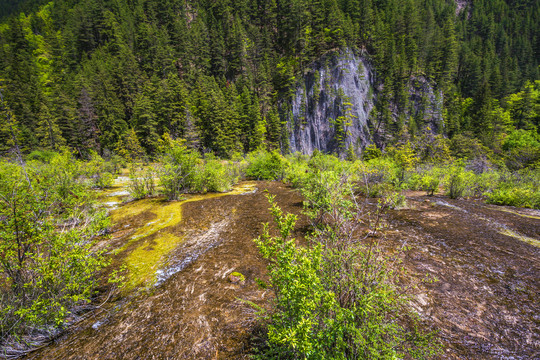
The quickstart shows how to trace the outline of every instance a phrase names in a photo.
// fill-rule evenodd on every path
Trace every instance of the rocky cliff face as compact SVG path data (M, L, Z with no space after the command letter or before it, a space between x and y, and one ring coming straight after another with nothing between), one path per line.
M336 152L341 145L345 148L350 146L361 147L370 141L368 126L369 114L373 106L373 73L370 64L363 58L351 52L347 52L336 56L328 57L315 64L299 84L292 102L292 109L288 120L289 142L290 150L310 154L316 149L325 152ZM348 124L341 130L342 134L336 134L335 121L341 116L346 116ZM342 145L339 139L340 135L344 137Z
M347 51L336 55L328 56L313 64L311 68L297 84L297 88L290 105L290 111L285 115L289 137L289 151L310 154L316 149L326 153L338 153L342 155L351 146L358 155L368 145L374 141L383 142L396 136L391 133L392 124L373 124L371 113L377 100L377 89L374 70L367 58L351 51ZM442 95L435 92L431 84L424 78L413 78L409 85L409 107L404 114L406 119L414 118L418 131L440 132L442 128ZM391 104L390 109L394 123L399 121L400 113Z

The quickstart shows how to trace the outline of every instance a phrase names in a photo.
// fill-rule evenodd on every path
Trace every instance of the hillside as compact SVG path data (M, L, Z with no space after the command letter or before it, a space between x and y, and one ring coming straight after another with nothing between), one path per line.
M367 118L369 131L362 136L357 153L374 140L380 147L416 138L427 131L451 137L461 134L476 138L496 152L500 152L505 136L521 128L537 138L539 129L538 90L540 47L540 4L535 0L521 1L488 0L456 3L448 0L398 0L244 1L60 0L41 6L25 3L33 11L17 14L14 6L0 26L0 75L3 96L2 112L13 112L11 128L5 121L0 128L0 151L7 152L16 142L26 153L36 149L57 149L66 145L85 158L92 149L105 156L125 148L128 141L137 140L149 156L155 154L162 134L186 138L192 147L226 157L258 148L262 144L286 152L290 150L293 98L308 73L333 54L352 52L359 54L373 67L370 95L374 102ZM427 82L441 104L438 129L433 129L431 115L418 110L428 94L412 90L416 81ZM339 122L348 123L345 98L325 125L336 127L332 140L339 143Z

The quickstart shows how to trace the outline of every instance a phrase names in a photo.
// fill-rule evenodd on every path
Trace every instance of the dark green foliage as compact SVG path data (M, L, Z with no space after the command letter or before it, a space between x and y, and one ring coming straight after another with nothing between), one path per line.
M103 156L118 148L132 129L145 152L152 156L157 153L158 139L165 133L188 140L188 145L200 151L212 151L219 156L232 156L236 151L250 152L262 146L287 151L287 129L280 121L289 111L288 104L297 82L311 62L320 59L324 54L346 48L365 49L373 59L379 86L373 117L375 129L382 124L394 138L413 136L424 130L422 113L394 124L392 111L403 112L410 106L407 93L412 82L421 76L432 81L443 94L447 135L451 136L468 131L489 147L503 133L515 128L538 132L538 85L532 82L539 78L538 24L540 11L538 2L517 3L501 0L471 2L458 12L453 1L394 0L260 1L209 1L101 0L60 0L43 5L42 1L17 1L3 7L0 16L6 16L0 26L0 78L5 101L17 123L15 135L24 151L40 148L54 150L66 145L85 158L91 149ZM347 114L347 102L342 101L343 116L334 120L341 152L345 153L344 137L351 119ZM13 146L5 141L8 131L1 126L2 152Z

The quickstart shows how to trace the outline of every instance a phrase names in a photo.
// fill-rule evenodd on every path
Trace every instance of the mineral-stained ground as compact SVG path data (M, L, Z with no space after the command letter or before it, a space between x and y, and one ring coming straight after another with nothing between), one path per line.
M255 304L268 308L272 296L271 291L260 287L255 279L266 279L266 266L252 240L262 233L263 222L271 222L265 190L276 196L276 201L283 209L300 215L295 236L301 240L308 228L308 221L301 215L302 199L296 191L279 182L254 182L229 195L197 197L177 205L157 199L119 205L113 212L113 234L107 242L113 259L111 269L118 269L124 264L129 279L124 290L71 326L67 332L47 346L27 355L28 359L245 359L257 325ZM407 246L399 255L408 273L401 278L404 286L415 284L411 289L413 309L437 330L443 346L442 359L540 359L540 215L538 211L492 206L470 200L451 200L445 197L429 197L417 192L408 192L408 208L388 211L382 216L386 227L379 241L390 253ZM104 283L98 303L108 298L108 287Z

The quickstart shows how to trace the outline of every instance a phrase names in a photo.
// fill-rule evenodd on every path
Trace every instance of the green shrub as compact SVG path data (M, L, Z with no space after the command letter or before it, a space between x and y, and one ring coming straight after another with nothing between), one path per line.
M432 175L427 174L423 176L422 176L420 180L420 189L424 191L426 191L429 196L433 196L436 191L438 191L440 182L440 178Z
M315 171L333 171L337 173L342 173L346 171L350 165L350 164L341 160L337 157L332 155L323 154L319 152L314 152L308 161L309 168Z
M395 186L399 183L398 176L400 169L392 160L384 158L378 158L365 163L357 163L356 165L358 177L357 182L357 190L366 196L371 197L376 197L383 196L390 191L394 190Z
M497 187L500 182L501 176L500 172L492 170L494 171L490 171L484 172L478 175L471 174L468 189L469 195L478 198L486 195L494 191Z
M52 158L49 164L29 163L26 167L0 162L0 252L2 259L0 263L0 275L2 291L0 298L0 336L4 339L8 336L16 336L29 333L37 329L54 329L62 326L73 307L87 302L94 294L97 272L106 265L102 253L94 251L95 238L109 225L106 212L96 209L90 201L88 190L79 180L78 163L71 160L71 155L66 152Z
M202 175L202 185L203 187L202 192L226 192L231 190L233 186L238 180L238 174L234 167L234 164L230 162L226 162L218 160L209 160L200 166L204 167L199 171Z
M519 207L526 207L531 208L540 209L540 191L529 188L501 188L495 190L487 196L487 202L498 205L507 205Z
M396 148L389 150L389 152L393 159L397 168L397 177L398 185L404 182L406 172L414 167L418 161L416 154L410 143L408 143L401 145Z
M300 154L295 154L288 158L288 165L286 168L284 176L284 180L289 184L295 188L300 188L305 181L308 175L309 169L307 159L306 157Z
M85 163L83 168L85 176L89 180L92 187L100 189L106 188L111 186L113 182L114 178L110 171L114 171L112 167L105 162L103 158L93 151L91 151L90 156L90 160Z
M398 191L390 191L385 194L384 199L384 205L392 209L402 209L407 207L406 197L402 192Z
M462 197L468 185L468 181L471 174L465 170L462 163L457 163L449 168L449 174L445 181L444 185L446 194L452 199L456 199Z
M344 197L344 192L334 185L342 182L335 180L328 189L316 192L329 194L330 205L325 218L325 226L316 229L307 247L298 246L290 235L295 226L296 216L283 213L270 195L271 210L277 229L278 236L270 236L269 224L265 224L262 236L255 241L263 257L269 261L270 288L275 292L275 309L268 317L269 322L266 345L259 349L258 359L284 358L289 359L371 359L426 358L437 352L431 335L405 329L396 318L406 315L406 299L396 290L391 279L394 273L387 265L381 252L369 244L360 245L353 235L358 213L352 211L354 203ZM413 314L408 314L412 324L417 321ZM328 183L320 181L321 187ZM329 174L334 172L327 171L322 173Z
M370 144L363 150L362 154L362 158L364 161L368 161L374 159L376 159L382 157L382 153L380 149L377 148L375 144Z
M415 172L410 174L407 178L407 183L406 185L408 189L413 190L421 190L422 188L422 180L424 176L424 175Z
M171 140L171 145L166 150L162 157L162 166L158 173L159 181L164 195L171 200L176 200L184 193L201 191L202 187L202 181L199 172L201 160L198 153L186 147L182 141Z
M78 204L88 201L91 195L88 191L89 182L85 180L84 167L81 162L73 158L72 153L67 150L57 154L51 159L49 164L29 163L29 168L33 169L34 175L37 179L46 178L52 192L56 198L57 209L63 209L66 211L71 211L76 208Z
M287 163L287 161L276 151L269 152L265 150L259 150L248 154L247 159L248 165L245 172L247 177L259 180L279 180L283 179Z
M154 177L155 179L156 174L155 170L151 167L143 168L145 167L138 167L133 163L130 169L130 182L128 188L129 193L133 199L142 199L154 195L156 190Z
M34 150L26 157L28 161L38 161L46 163L50 162L50 160L57 154L53 151L47 150Z
M349 201L344 194L352 194L352 188L347 176L333 171L316 171L310 172L300 190L304 199L304 213L313 220L316 226L323 221L324 215L328 213L331 209L332 204L340 203L344 201Z

